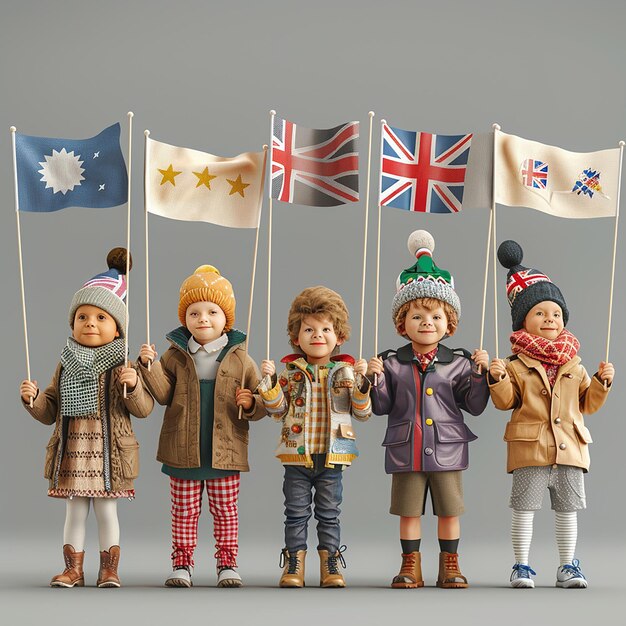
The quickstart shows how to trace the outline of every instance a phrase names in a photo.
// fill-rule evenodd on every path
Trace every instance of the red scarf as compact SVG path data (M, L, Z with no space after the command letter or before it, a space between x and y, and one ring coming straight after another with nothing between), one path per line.
M514 354L522 353L541 362L546 370L550 384L554 385L559 367L563 365L575 357L580 347L580 343L572 333L564 329L555 340L551 340L531 334L524 330L515 331L510 337L512 350Z

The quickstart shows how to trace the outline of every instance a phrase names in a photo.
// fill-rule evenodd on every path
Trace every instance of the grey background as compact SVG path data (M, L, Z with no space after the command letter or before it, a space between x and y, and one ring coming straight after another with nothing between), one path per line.
M317 562L313 539L308 567L310 589L295 593L276 590L278 553L282 545L282 468L272 455L279 429L268 419L252 425L250 453L253 472L243 476L240 504L240 565L247 587L236 594L215 590L210 515L202 515L194 590L182 593L160 588L169 566L169 486L154 457L163 409L135 425L143 456L136 501L120 503L123 589L113 593L90 589L61 592L47 589L47 581L60 568L64 503L48 498L42 472L44 447L51 432L21 410L16 389L25 376L9 126L31 135L87 137L119 119L123 125L123 150L127 151L126 111L134 111L131 307L130 349L134 355L145 336L145 276L142 187L143 129L150 128L153 138L226 156L260 148L269 138L269 108L308 127L326 128L354 118L362 121L362 193L365 197L367 111L375 110L364 342L364 357L372 354L377 180L380 117L399 127L445 133L487 131L495 121L506 131L580 152L615 146L626 134L624 126L626 50L623 35L626 12L624 2L354 2L117 2L5 2L0 26L1 132L0 137L3 365L4 431L0 438L2 511L1 534L3 613L20 623L59 623L82 618L92 623L198 621L334 623L432 618L450 623L552 623L556 620L591 619L603 624L619 623L624 551L623 451L626 429L621 409L624 403L623 253L618 258L611 355L619 376L605 408L587 421L594 437L592 470L587 478L588 510L580 515L578 555L592 586L582 594L552 589L557 561L552 514L547 506L537 515L531 560L541 589L524 593L506 588L511 565L509 487L502 436L507 415L489 406L481 417L466 420L480 438L472 445L470 470L465 474L466 513L462 519L461 564L473 587L455 594L430 588L399 594L386 589L399 564L398 519L388 514L389 480L383 470L384 417L357 425L361 457L346 474L342 520L350 588L343 592L315 590ZM125 208L100 211L69 209L50 215L21 214L32 375L43 387L49 382L68 332L66 313L72 295L86 279L103 269L107 250L125 242ZM354 333L347 350L358 353L364 202L356 206L319 210L275 203L270 351L276 360L289 351L285 332L288 304L303 287L323 283L343 294L352 314ZM591 372L604 357L613 221L561 221L540 212L502 207L497 213L498 239L515 238L524 246L526 263L544 270L563 290L571 312L569 327L582 341L581 356ZM383 212L379 349L401 345L388 317L397 274L411 263L405 242L412 229L427 228L437 240L436 262L453 273L464 310L458 333L448 344L472 349L478 345L488 211L473 211L454 216L416 215L388 209ZM254 233L150 217L151 335L162 354L165 333L176 325L178 284L201 263L214 263L233 283L237 296L237 327L246 328ZM262 223L250 351L258 362L265 355L267 232L266 201ZM428 513L424 520L423 556L427 586L436 579L436 520ZM501 354L507 354L510 317L504 295L504 271L497 272ZM97 569L95 519L90 515L86 559L87 583L93 585ZM494 354L492 305L486 319L486 347Z

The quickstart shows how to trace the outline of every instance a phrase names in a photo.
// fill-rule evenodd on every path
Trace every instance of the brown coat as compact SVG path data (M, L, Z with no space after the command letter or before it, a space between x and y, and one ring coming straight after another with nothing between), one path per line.
M167 335L171 346L149 370L140 363L140 368L146 385L158 403L166 406L157 452L157 460L174 468L195 468L201 466L200 449L200 386L192 358L186 348L187 330L182 327ZM244 387L255 390L259 382L259 371L253 360L246 354L243 342L232 346L219 364L215 385L212 465L214 469L249 471L248 456L249 425L248 420L259 420L267 414L259 394L254 394L254 404L251 411L242 413L242 419L238 419L238 408L235 403L236 388L241 386L242 372L245 372ZM228 334L242 341L244 334L234 330Z
M504 438L507 443L507 471L511 472L520 467L560 464L580 467L587 471L590 463L588 444L592 442L590 434L584 423L583 414L591 414L601 408L609 392L596 376L590 379L578 355L559 368L553 389L551 388L544 368L540 362L524 354L520 354L507 360L507 374L504 379L496 382L490 381L489 388L494 405L501 410L514 409L506 428Z
M143 419L149 415L154 405L153 399L144 387L139 375L136 387L123 398L123 389L117 382L116 368L104 372L101 376L101 385L108 385L108 409L110 429L110 440L109 445L111 480L111 491L133 490L133 479L137 477L139 472L139 445L133 431L129 413ZM55 424L55 428L47 446L44 469L44 477L50 480L50 488L54 488L54 473L58 467L65 443L64 436L67 431L60 410L60 395L59 386L61 367L59 363L50 385L36 396L32 409L28 403L23 403L24 408L36 419L46 425Z

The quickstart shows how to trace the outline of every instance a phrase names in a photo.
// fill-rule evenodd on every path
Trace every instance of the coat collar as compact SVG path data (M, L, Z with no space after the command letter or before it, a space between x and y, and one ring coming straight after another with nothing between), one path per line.
M166 337L171 343L186 352L187 352L187 345L192 333L184 326L180 326L167 334ZM242 343L245 341L246 337L245 333L236 329L232 329L226 333L228 338L228 342L223 349L223 351L227 350L234 346Z
M551 386L549 382L545 368L540 361L523 353L520 353L516 355L529 369L534 369L538 371L546 388L551 390ZM581 358L579 356L575 356L566 363L558 368L557 379L574 368L581 362Z
M451 363L453 361L454 355L453 351L439 342L437 352L433 363L437 362L443 364ZM403 363L412 363L414 359L414 355L411 342L399 348L396 354L399 361Z

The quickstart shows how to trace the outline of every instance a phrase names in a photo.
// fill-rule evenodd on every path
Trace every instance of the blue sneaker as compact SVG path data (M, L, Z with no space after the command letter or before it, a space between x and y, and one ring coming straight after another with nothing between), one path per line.
M510 586L514 588L534 588L534 582L531 577L532 576L536 575L536 573L530 566L519 563L515 563L512 569L513 570L510 579Z
M556 586L563 588L587 588L588 584L580 568L579 559L574 559L571 564L565 564L560 566L557 571L557 577Z

